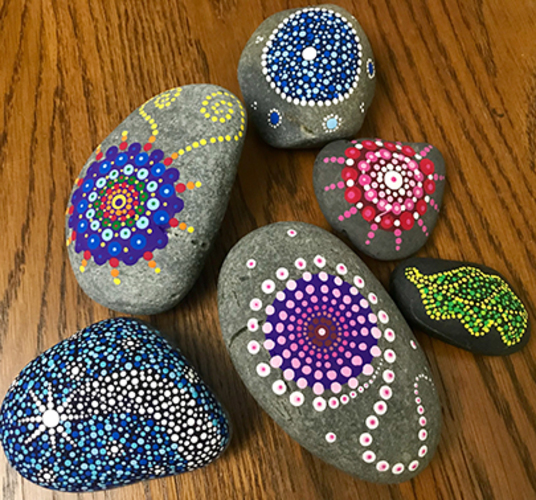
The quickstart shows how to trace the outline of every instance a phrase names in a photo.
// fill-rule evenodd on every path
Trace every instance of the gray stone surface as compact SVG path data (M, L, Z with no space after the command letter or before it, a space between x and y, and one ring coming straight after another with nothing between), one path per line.
M415 253L426 243L436 224L441 206L446 179L446 172L443 157L437 149L427 143L412 143L390 142L379 139L361 139L349 141L338 141L328 144L318 155L315 162L313 177L315 193L321 209L331 226L348 237L361 252L380 260L392 260L405 258Z
M184 357L153 329L144 323L130 318L112 318L89 326L45 351L26 366L12 383L0 409L0 439L9 462L23 477L41 486L55 490L73 492L96 491L194 470L210 463L222 453L230 440L230 426L224 410L210 390Z
M217 233L225 212L245 137L246 123L245 112L237 98L221 87L203 84L186 86L165 92L152 99L136 110L108 136L88 160L75 183L66 215L66 236L71 264L79 284L92 299L112 309L133 314L155 314L171 308L185 296L201 272L205 259ZM153 140L148 159L139 161L133 144L139 143L142 154L149 140ZM105 219L110 221L114 214L117 218L111 239L104 241ZM102 213L95 207L84 208L84 199L91 203L102 203ZM115 170L127 183L127 193L121 192L121 177L113 178ZM102 189L112 188L110 195L95 186L97 182L109 183ZM88 226L84 232L77 231L78 223L84 219ZM118 214L118 210L126 210L129 205L134 212L128 216ZM119 154L128 152L126 162L119 167ZM112 155L114 164L102 166L108 154ZM95 185L84 192L85 181ZM123 143L127 149L114 152ZM74 243L71 238L73 229L77 233ZM136 207L132 206L136 200L140 204Z
M391 276L390 290L393 298L409 323L417 329L446 342L474 353L489 355L507 355L519 351L528 343L530 336L530 323L527 309L505 278L496 271L480 264L427 258L412 258L403 262L396 267Z
M218 290L219 314L224 339L236 369L256 400L288 434L311 452L333 465L364 480L382 483L393 483L409 480L424 469L434 454L440 433L441 409L426 359L402 316L382 286L359 258L337 238L318 227L298 222L282 222L263 227L247 235L230 251L220 274Z
M282 11L266 19L253 34L244 49L239 62L238 77L249 115L263 139L272 146L283 148L302 148L319 146L336 139L354 136L361 127L373 97L375 88L375 65L372 49L365 33L357 21L349 12L335 5L327 4L319 6Z

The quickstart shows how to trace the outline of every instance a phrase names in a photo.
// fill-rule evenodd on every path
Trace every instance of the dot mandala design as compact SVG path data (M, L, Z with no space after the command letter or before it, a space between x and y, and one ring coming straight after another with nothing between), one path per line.
M205 465L220 454L229 441L229 427L223 410L206 386L178 351L174 350L164 339L138 321L119 318L94 324L48 350L24 368L12 385L1 407L0 432L5 452L11 464L26 478L44 487L64 491L95 491L146 479L189 471Z
M312 275L308 280L302 278L296 281L290 281L284 291L277 296L269 310L263 329L266 337L265 347L269 350L272 367L281 369L286 380L295 380L299 388L312 387L315 394L322 394L326 388L336 393L341 392L341 386L347 384L350 379L358 376L366 366L365 372L370 375L373 369L370 365L372 358L381 354L376 341L382 335L376 324L377 319L370 308L368 301L358 292L357 288L337 277L324 273Z
M356 31L348 20L333 10L322 8L310 8L297 11L285 19L272 33L263 50L261 62L266 79L280 96L290 102L303 105L326 105L335 104L349 97L357 86L361 72L362 56L362 47Z
M337 218L342 221L351 217L359 212L363 219L371 226L365 242L369 246L378 229L394 233L395 239L395 250L400 251L403 232L412 230L417 224L428 237L428 229L421 218L430 209L439 210L432 197L436 190L437 182L444 181L444 176L435 172L435 163L424 157L433 147L428 145L419 155L411 146L391 142L365 140L360 143L354 140L352 146L345 150L344 157L324 157L324 163L337 163L345 165L341 174L342 180L337 183L324 187L325 191L343 188L345 201L352 206Z
M414 451L414 456L406 455L404 459L390 465L381 455L381 450L375 450L373 444L378 433L382 433L382 418L388 413L396 385L397 355L392 346L397 334L389 325L390 319L385 311L377 308L378 298L374 292L368 291L363 277L350 275L348 267L343 263L330 263L320 254L310 261L300 257L295 260L293 268L277 267L272 278L262 281L258 294L249 301L251 316L247 321L246 329L255 337L245 344L248 355L257 358L265 351L265 360L256 363L256 374L268 383L276 396L288 399L291 407L302 407L307 401L318 413L346 406L366 390L377 394L363 422L356 422L356 426L365 425L359 439L361 459L379 472L396 475L417 469L429 448L424 444ZM428 437L427 422L418 389L422 378L434 385L426 374L420 374L415 380L416 410L419 416L418 438L423 443ZM327 446L337 446L337 434L331 431L324 434ZM244 264L249 273L257 273L257 260L249 257ZM296 238L299 232L291 228L286 233L289 238ZM323 268L334 268L338 275L326 273ZM379 346L379 339L386 341L382 350ZM263 340L258 339L261 331Z
M505 345L512 346L521 341L528 325L528 314L524 305L503 279L496 275L489 275L477 268L464 266L451 270L430 275L424 275L415 267L406 268L405 277L418 288L427 315L435 321L454 320L458 319L470 334L477 337L485 335L493 328L497 329Z
M164 112L181 97L182 89L176 88L158 95L139 108L139 114L150 128L151 134L144 146L136 141L129 145L128 131L123 131L119 145L111 145L104 154L99 145L95 154L95 160L88 168L83 177L77 179L67 212L70 232L66 245L75 244L75 251L82 254L79 270L84 273L91 259L99 266L107 263L112 268L110 272L115 285L122 284L119 275L120 264L133 265L143 258L157 275L162 271L155 259L155 252L165 248L168 242L168 231L174 228L193 234L195 227L177 218L184 208L183 192L203 187L199 179L179 183L180 171L171 164L183 155L204 146L240 140L245 131L245 113L238 99L230 93L223 91L212 92L202 100L199 112L206 119L221 124L234 120L238 125L235 134L219 135L199 139L166 157L163 151L154 147L159 132L153 109Z
M330 133L334 132L339 129L342 123L342 120L340 116L332 113L333 114L328 114L323 120L323 128L325 132Z

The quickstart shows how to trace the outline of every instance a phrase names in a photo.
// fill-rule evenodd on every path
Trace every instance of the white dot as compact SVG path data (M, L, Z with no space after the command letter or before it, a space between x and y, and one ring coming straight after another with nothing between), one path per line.
M285 393L287 389L287 387L284 381L280 380L276 380L272 385L272 389L275 394L277 395L281 395Z
M304 60L310 61L316 58L317 52L315 48L313 47L306 47L302 52L302 56Z
M379 420L374 416L368 416L365 422L367 427L370 429L375 429L377 428L379 424Z
M359 440L360 444L365 447L369 446L372 443L373 439L370 433L364 433L360 435Z
M255 298L251 300L250 304L250 308L254 311L259 311L262 307L262 301L259 299Z
M247 348L250 354L257 354L260 350L260 345L257 341L253 340L249 342Z
M297 407L301 406L304 402L304 398L302 393L298 391L296 391L291 394L289 398L290 402L293 406Z
M268 279L263 282L261 286L262 290L265 294L270 294L274 292L275 290L275 284L272 280Z
M335 442L336 438L336 435L334 433L330 432L326 434L325 438L328 443L332 443Z
M42 416L42 421L45 426L51 428L55 427L59 424L60 418L58 412L54 410L50 409L44 412Z
M365 451L362 456L363 460L367 463L371 463L375 461L376 460L376 456L375 453L369 450L367 451Z
M397 475L401 474L404 470L404 465L401 463L397 463L399 464L395 464L392 468L392 473L396 475Z
M315 410L320 412L325 410L327 406L326 400L325 399L321 397L318 397L313 400L313 406Z
M256 371L257 369L257 374L262 377L267 377L270 373L271 370L269 365L265 363L259 363L257 366Z

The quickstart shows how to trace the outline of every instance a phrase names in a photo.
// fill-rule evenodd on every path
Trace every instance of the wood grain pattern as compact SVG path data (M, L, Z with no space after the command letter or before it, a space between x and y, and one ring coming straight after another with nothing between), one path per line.
M96 145L142 102L169 87L211 81L240 95L235 71L243 45L262 20L281 9L303 6L298 0L70 0L4 0L0 6L0 212L2 244L0 266L0 393L2 397L20 369L42 351L94 321L117 314L91 301L79 288L70 269L64 245L64 211L73 180ZM323 463L296 444L258 407L237 376L224 347L217 318L216 285L218 271L227 252L237 240L255 228L276 221L297 219L329 229L314 197L311 178L316 151L277 151L269 147L250 129L229 207L217 243L194 290L175 310L147 319L184 351L229 410L236 432L231 446L222 458L202 471L79 497L98 500L246 499L536 499L536 339L521 352L504 359L477 356L419 335L435 376L443 407L444 427L438 452L430 467L410 483L385 487L361 482ZM445 154L449 178L443 213L429 242L419 255L481 262L496 269L514 284L534 320L536 257L536 47L534 43L536 4L530 0L340 0L339 4L357 16L373 45L378 69L377 93L360 135L390 139L432 142ZM20 478L0 452L0 475L2 500L62 500L76 496L46 491ZM394 264L365 259L385 285Z

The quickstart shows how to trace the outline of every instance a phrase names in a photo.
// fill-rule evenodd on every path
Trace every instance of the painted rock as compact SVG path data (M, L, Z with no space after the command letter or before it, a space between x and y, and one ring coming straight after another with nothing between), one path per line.
M79 284L92 299L111 309L136 314L155 314L171 308L185 296L199 275L210 247L217 233L227 205L245 135L246 120L245 113L238 99L223 88L211 85L189 85L167 91L148 101L130 115L92 154L75 183L66 213L66 234L69 257Z
M526 308L505 279L494 270L482 265L462 262L427 258L413 258L400 263L391 275L391 294L405 317L412 326L444 341L472 352L489 355L506 355L518 351L528 342L530 335L529 317Z
M25 367L11 385L0 410L0 438L9 463L25 478L41 486L56 490L73 492L96 491L149 479L190 471L206 465L223 452L230 438L230 428L224 411L210 390L181 354L175 350L155 331L137 320L120 318L107 320L91 325L46 351Z
M338 231L346 235L359 250L368 255L381 260L390 260L404 258L418 251L426 242L436 224L442 201L446 172L443 158L440 152L429 144L389 142L378 139L362 139L350 141L338 141L325 146L315 160L313 179L315 192L321 209L329 223Z
M251 393L272 418L293 438L308 450L329 463L364 480L382 483L391 483L409 480L423 470L432 458L439 438L441 421L440 406L426 359L402 316L382 286L359 258L337 238L321 229L304 223L286 222L266 226L244 237L230 252L223 266L219 280L219 312L223 335L235 367Z
M272 146L283 148L297 148L318 146L339 138L354 136L360 128L373 97L375 88L375 65L372 49L365 33L357 21L349 12L335 5L320 6L282 11L266 19L253 34L242 53L238 69L238 79L250 116L263 139Z

